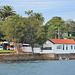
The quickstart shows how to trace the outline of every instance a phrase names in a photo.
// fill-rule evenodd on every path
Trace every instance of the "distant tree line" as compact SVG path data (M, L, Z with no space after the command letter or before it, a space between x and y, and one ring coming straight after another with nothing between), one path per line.
M26 14L29 16L27 17L23 17L17 14L16 14L15 10L14 12L12 6L11 6L5 5L7 6L0 6L0 41L1 41L5 40L11 42L9 41L14 42L28 43L32 45L32 46L36 43L40 44L44 42L45 40L49 38L53 38L58 39L63 38L62 35L65 31L65 33L69 33L72 34L70 33L75 32L75 21L71 20L67 20L67 21L62 20L62 18L57 16L53 17L44 25L43 26L44 21L44 17L43 17L42 13L34 13L33 10L25 11L25 15ZM75 37L71 37L69 38L75 39ZM64 37L67 38L69 37Z

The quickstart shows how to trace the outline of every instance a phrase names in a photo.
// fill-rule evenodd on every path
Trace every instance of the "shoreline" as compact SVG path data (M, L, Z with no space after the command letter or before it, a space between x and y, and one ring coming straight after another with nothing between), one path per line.
M6 54L0 54L0 62L9 62L7 63L11 62L9 63L18 62L32 61L45 60L59 60L60 55L64 61L66 58L70 58L68 59L70 60L74 59L73 60L75 59L75 54L69 54L71 55L67 54L63 55L65 54L42 54L28 53L18 53L20 54L12 53L7 53L9 54L5 53Z
M38 54L28 53L24 53L14 54L10 54L12 53L8 54L7 53L5 54L0 54L0 62L11 62L9 61L13 62L26 61L31 61L44 60L54 60L54 57L49 57L44 54Z

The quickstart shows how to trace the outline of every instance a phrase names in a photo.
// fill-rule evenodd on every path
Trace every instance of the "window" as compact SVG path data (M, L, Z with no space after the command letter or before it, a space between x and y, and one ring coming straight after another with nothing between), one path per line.
M75 50L75 45L74 48Z
M50 50L52 50L52 47L50 47Z
M45 50L52 50L52 47L45 47Z
M66 50L68 50L68 45L66 45Z
M64 49L64 44L63 46L63 51Z
M59 45L58 44L57 49L61 49L62 47L63 46Z
M73 49L73 46L71 44L71 49Z

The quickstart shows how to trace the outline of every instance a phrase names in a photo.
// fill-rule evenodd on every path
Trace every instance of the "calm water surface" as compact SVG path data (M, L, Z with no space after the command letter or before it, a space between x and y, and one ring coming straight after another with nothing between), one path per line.
M75 60L65 60L61 61L38 61L26 62L12 63L0 63L0 75L75 75Z

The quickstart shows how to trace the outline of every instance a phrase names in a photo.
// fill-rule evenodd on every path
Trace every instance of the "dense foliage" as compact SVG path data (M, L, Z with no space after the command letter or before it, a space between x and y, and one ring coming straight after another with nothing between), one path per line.
M0 41L5 40L11 42L9 41L14 42L29 43L29 44L34 45L36 43L40 44L46 40L46 39L51 38L59 38L57 39L62 38L68 38L68 36L66 37L62 37L62 34L65 33L69 33L71 35L72 32L75 32L75 21L71 20L67 20L67 21L62 20L62 18L57 16L56 17L52 17L52 19L51 19L44 25L43 26L44 20L44 16L43 18L42 13L34 13L33 10L25 11L25 15L26 14L29 16L27 17L23 17L19 15L17 15L15 11L14 12L11 6L7 6L7 5L5 6L1 6L0 9L0 29L1 27L0 32ZM70 36L70 38L71 38L75 39L75 37Z

